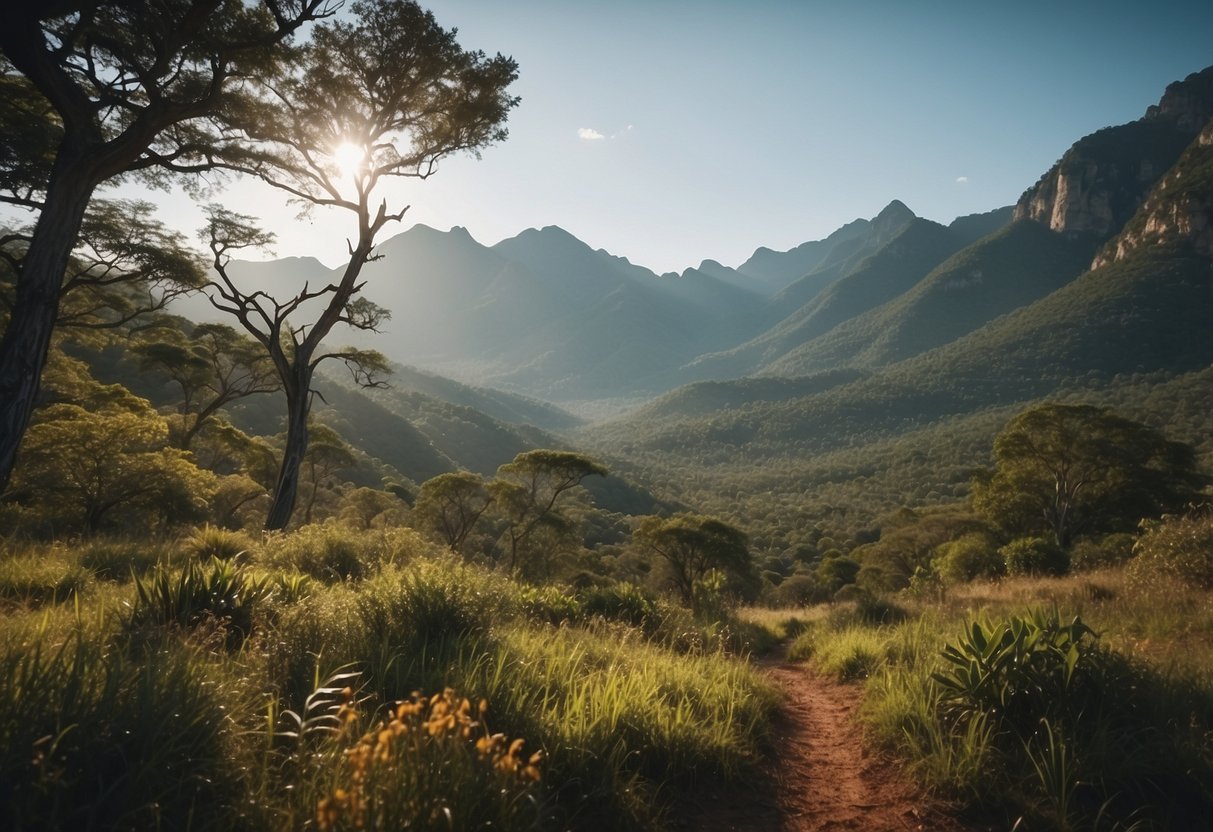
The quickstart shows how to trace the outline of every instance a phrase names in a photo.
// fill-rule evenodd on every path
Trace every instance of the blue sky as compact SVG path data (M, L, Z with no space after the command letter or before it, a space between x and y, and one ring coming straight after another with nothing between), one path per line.
M956 2L925 0L898 2L651 0L430 0L440 24L459 27L462 46L512 55L520 64L520 107L510 116L510 140L472 158L450 159L430 181L410 184L392 195L413 205L400 230L418 221L444 229L460 224L487 245L532 226L560 225L590 244L659 271L680 270L708 257L735 266L761 245L781 250L825 235L852 218L873 216L894 197L920 215L940 221L1013 203L1080 135L1140 117L1169 83L1213 63L1213 2ZM343 216L298 221L273 193L249 184L237 187L225 201L262 217L279 234L278 255L311 255L335 266L345 253ZM161 195L166 218L191 228L200 224L187 204Z

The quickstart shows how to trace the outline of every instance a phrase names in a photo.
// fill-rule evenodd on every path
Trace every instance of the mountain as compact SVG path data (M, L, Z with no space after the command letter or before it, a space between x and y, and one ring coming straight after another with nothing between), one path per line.
M748 282L740 285L748 285L765 294L773 295L794 281L814 270L841 244L867 235L871 221L858 219L843 226L822 240L806 242L784 252L778 252L766 247L760 247L742 264L736 269L736 273Z
M986 464L993 435L1018 409L1045 399L1113 404L1157 426L1179 426L1182 437L1196 437L1211 461L1213 336L1213 69L1175 84L1143 120L1084 137L1021 199L1014 223L963 248L936 266L911 289L851 318L767 367L787 375L683 386L630 415L582 431L583 442L620 449L650 468L676 470L695 480L687 495L731 516L748 516L787 533L840 506L863 507L863 518L908 503L942 501L967 493L971 468ZM1193 113L1206 118L1203 126L1193 126ZM828 373L797 375L827 367Z
M1213 66L1168 86L1158 105L1151 106L1142 118L1128 124L1102 129L1077 141L1043 177L1023 194L1015 208L1015 219L1032 219L1062 233L1084 232L1107 238L1123 227L1161 176L1176 163L1180 155L1213 116Z
M852 266L769 330L731 350L699 357L685 369L696 378L726 378L750 374L781 359L786 354L824 334L840 324L909 290L935 266L962 246L962 239L945 227L927 220L914 217L903 224L873 222L871 240L874 251L856 262L854 255L843 263ZM812 278L812 274L782 291L775 301L780 302L799 285ZM891 237L882 245L878 242L887 236Z
M967 247L944 261L908 291L873 309L844 322L823 335L793 349L763 369L770 374L799 375L833 367L849 366L872 369L891 364L953 341L993 319L1048 295L1085 271L1097 246L1091 234L1067 235L1053 232L1036 222L1023 219Z

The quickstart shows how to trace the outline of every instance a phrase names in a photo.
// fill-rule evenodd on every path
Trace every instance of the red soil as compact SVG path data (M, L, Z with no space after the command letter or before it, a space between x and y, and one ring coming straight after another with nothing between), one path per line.
M862 692L858 685L841 684L819 675L806 666L773 661L761 663L771 678L785 690L786 698L773 723L774 753L759 784L727 793L697 796L674 810L674 824L680 829L714 832L836 832L843 829L876 832L915 830L949 832L962 832L967 828L915 788L896 763L869 749L854 718Z

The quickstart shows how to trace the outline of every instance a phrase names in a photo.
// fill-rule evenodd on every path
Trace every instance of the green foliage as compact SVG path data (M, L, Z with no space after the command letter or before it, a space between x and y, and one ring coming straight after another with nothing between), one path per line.
M1184 687L1167 682L1095 643L1094 633L1076 617L1068 624L1038 610L1025 617L1013 616L998 624L971 623L960 639L946 646L941 655L949 665L930 677L940 692L936 712L953 737L980 735L982 743L998 754L1006 766L1004 774L1036 820L1061 829L1082 828L1102 817L1108 820L1138 814L1143 801L1150 801L1150 811L1183 818L1211 774L1209 759L1189 745L1185 727L1178 730L1165 724L1180 709L1197 707L1202 721L1210 718L1209 702L1198 704ZM1172 795L1171 801L1154 802L1162 792Z
M948 583L964 583L979 579L990 579L999 577L1007 572L1007 564L995 541L989 535L978 533L969 533L953 541L940 545L936 550L936 555L932 562L933 569Z
M1097 540L1087 538L1077 541L1070 549L1070 567L1072 572L1081 572L1121 565L1133 556L1133 549L1136 539L1134 535L1122 532L1106 535Z
M190 557L197 560L207 560L214 557L223 560L232 560L253 550L255 546L254 540L244 533L206 525L195 530L180 542L182 549Z
M88 569L66 557L49 557L33 554L12 556L0 556L0 601L33 604L64 602L84 590L92 576Z
M995 472L974 481L974 506L1012 534L1052 533L1058 546L1068 546L1076 534L1122 531L1135 527L1138 521L1182 506L1194 498L1204 480L1196 467L1192 447L1170 441L1146 426L1092 406L1047 404L1027 410L1012 420L995 441Z
M149 578L135 578L136 600L129 619L129 627L134 631L167 626L187 629L207 620L217 621L229 632L229 643L238 644L252 633L254 609L267 599L271 591L268 578L251 576L246 568L213 556L207 566L193 561L177 571L164 567L157 569Z
M476 524L492 502L485 484L479 475L468 472L455 472L440 475L424 482L419 490L412 515L412 522L417 528L430 534L456 552L460 552Z
M80 548L80 564L95 574L99 579L122 582L127 581L134 575L143 575L157 565L172 560L172 553L169 548L161 544L129 538L93 538L83 543Z
M719 572L733 580L735 588L744 592L747 584L754 585L757 581L757 572L749 552L747 535L739 529L715 517L684 513L667 518L649 517L641 521L632 537L634 545L660 559L668 571L670 582L685 604L697 612L704 610L710 593L707 581L711 573Z
M1003 559L1007 573L1014 575L1062 575L1069 571L1070 561L1068 553L1052 541L1041 538L1019 538L998 549L998 553Z
M1204 589L1213 589L1213 511L1206 509L1188 515L1165 518L1161 521L1146 524L1144 533L1134 546L1131 573L1135 578L1147 583L1163 579L1170 579L1188 586Z
M549 577L554 570L555 561L564 550L580 544L574 534L577 524L574 518L561 504L566 494L578 488L583 480L590 476L607 476L607 468L586 455L572 452L540 449L520 454L511 462L498 467L497 478L486 487L494 511L505 527L500 538L505 550L499 558L510 572L532 577ZM471 483L459 486L465 495Z
M238 816L239 774L229 756L231 685L208 673L200 656L189 648L171 644L144 662L108 648L103 635L89 631L88 622L81 622L69 635L61 636L29 626L8 626L0 651L0 805L4 806L6 826L28 830L177 827L231 828Z
M212 473L198 468L185 453L167 447L168 429L165 420L153 412L146 401L128 396L123 406L91 411L73 404L56 404L43 409L25 437L20 467L14 479L14 496L35 507L42 523L81 529L92 534L111 524L130 529L201 519L216 483Z
M411 530L394 528L357 530L329 522L301 527L297 530L266 535L257 558L258 563L273 569L301 572L326 583L360 579L372 574L386 564L399 563L431 549Z

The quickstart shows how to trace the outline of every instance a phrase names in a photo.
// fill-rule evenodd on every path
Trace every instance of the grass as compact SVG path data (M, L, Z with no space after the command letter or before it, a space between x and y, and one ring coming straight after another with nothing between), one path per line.
M752 774L764 751L775 692L738 653L766 632L747 621L704 622L632 587L567 593L526 587L444 556L405 532L352 533L346 538L323 528L247 544L207 530L187 547L154 545L155 559L133 551L127 569L118 568L125 542L102 550L21 549L0 562L32 584L57 585L48 575L79 575L83 580L68 593L15 594L0 627L0 807L19 829L143 827L237 829L353 828L358 822L447 828L447 823L498 828L651 829L663 825L661 796L684 785L737 782ZM431 731L432 708L448 697L457 712L465 696L473 707L448 728ZM86 556L104 566L105 578L81 564Z
M1213 733L1213 600L1208 593L1161 579L1142 582L1125 570L1110 569L1066 578L1024 578L955 587L940 603L905 602L909 616L894 624L866 624L859 608L840 607L821 615L791 644L791 653L839 679L866 679L862 715L874 739L901 755L921 782L991 818L1021 818L1025 829L1187 828L1200 823L1213 803L1213 754L1207 740ZM1086 624L1079 630L1062 627L1076 614ZM1044 627L1045 637L1032 636L1033 627Z

